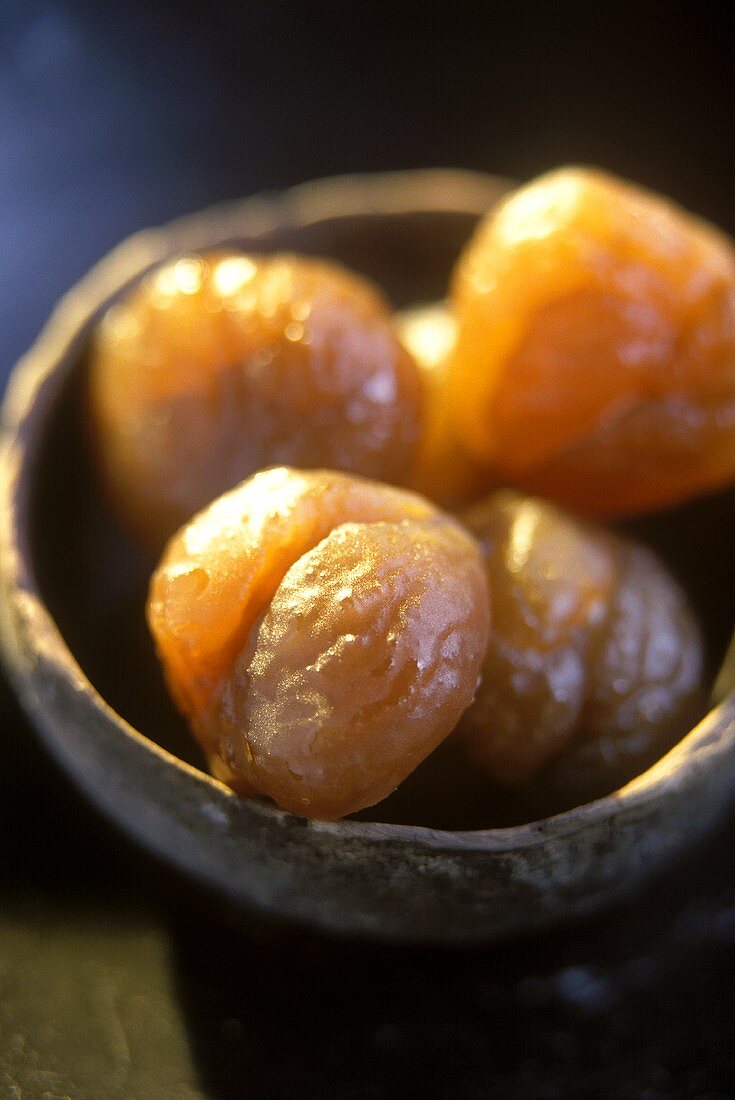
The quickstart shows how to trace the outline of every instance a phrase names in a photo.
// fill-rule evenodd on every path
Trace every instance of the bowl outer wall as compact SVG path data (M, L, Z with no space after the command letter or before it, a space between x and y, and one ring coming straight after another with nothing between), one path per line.
M656 869L699 840L723 813L735 786L735 697L730 695L654 767L617 793L544 821L518 827L461 833L380 823L310 821L235 795L220 783L177 759L133 729L107 705L77 666L36 586L29 545L29 507L39 446L54 405L100 308L151 265L169 256L240 238L254 241L306 225L372 215L399 217L418 211L483 214L507 188L505 181L468 172L432 170L319 181L279 194L228 204L131 237L102 261L61 302L38 341L14 370L3 409L3 438L0 453L0 642L20 699L52 752L98 806L147 847L236 901L340 933L416 942L477 943L567 922L625 895Z

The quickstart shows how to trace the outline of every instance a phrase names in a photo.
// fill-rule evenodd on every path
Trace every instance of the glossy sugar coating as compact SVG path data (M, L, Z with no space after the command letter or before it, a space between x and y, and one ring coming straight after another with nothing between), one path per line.
M450 369L452 419L466 447L501 480L592 515L628 515L675 503L735 478L735 252L726 236L663 198L596 171L572 168L550 172L515 193L481 224L456 268L452 293L459 334Z
M557 781L573 777L582 798L627 781L664 753L697 719L701 700L702 650L700 636L682 590L649 550L572 518L546 502L502 490L467 512L465 519L482 547L493 604L493 621L476 700L463 717L460 727L471 755L499 782L512 785L528 782L553 760Z
M190 515L258 469L282 463L343 469L392 482L404 481L418 439L421 401L417 367L394 333L389 308L372 284L334 263L290 255L259 256L223 253L186 256L153 271L104 317L96 336L90 364L91 411L103 476L124 518L150 544L159 547Z
M448 395L450 358L456 339L456 324L453 315L444 302L403 311L396 318L399 335L417 364L423 380L424 412L421 435L409 483L410 488L425 495L443 507L458 508L483 495L495 486L491 472L473 459L458 436L451 421Z
M414 494L336 472L275 468L258 474L199 514L170 541L151 584L147 616L172 693L203 747L215 775L241 792L267 794L284 808L306 816L333 819L373 804L388 795L450 732L473 697L487 637L489 614L487 588L478 546L460 526Z

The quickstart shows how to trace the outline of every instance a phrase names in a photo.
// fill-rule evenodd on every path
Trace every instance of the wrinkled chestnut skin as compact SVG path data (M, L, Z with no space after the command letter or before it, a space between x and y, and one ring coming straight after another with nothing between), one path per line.
M147 616L172 693L206 752L214 774L240 792L268 795L282 807L305 816L334 819L384 799L450 732L473 697L487 638L489 615L486 581L478 547L459 525L414 494L332 471L307 472L278 468L260 473L201 512L170 541L151 583Z
M260 256L225 253L185 256L152 272L104 317L96 335L90 362L90 411L102 475L117 509L129 527L156 549L192 514L260 468L277 464L344 469L391 482L404 482L413 457L421 416L420 383L416 366L395 335L388 306L372 284L334 263L290 255Z
M682 590L649 550L573 518L548 503L502 490L468 511L463 517L483 549L494 616L476 700L460 721L461 734L472 757L499 783L520 786L537 777L553 761L554 784L561 789L573 782L581 800L630 780L668 750L699 718L701 705L702 647L699 633Z
M665 199L597 171L569 168L548 173L513 194L480 226L456 267L451 294L459 332L450 367L448 392L455 431L477 460L492 470L499 483L518 487L592 516L624 516L668 506L727 483L735 477L735 253L730 239Z

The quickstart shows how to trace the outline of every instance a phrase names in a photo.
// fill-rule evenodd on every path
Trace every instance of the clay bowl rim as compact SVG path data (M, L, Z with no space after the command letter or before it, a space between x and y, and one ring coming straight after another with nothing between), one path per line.
M215 778L185 762L133 727L108 704L79 666L42 597L34 572L28 520L37 457L52 410L100 312L148 269L168 256L242 238L256 239L276 230L364 215L406 215L413 212L481 215L511 184L501 178L459 169L423 169L408 171L340 176L301 184L287 190L224 203L129 237L102 259L60 301L34 344L13 370L2 406L2 439L0 445L0 577L4 608L0 640L8 669L23 702L41 727L54 723L53 708L33 693L27 656L18 643L18 613L25 619L24 639L31 642L31 657L51 661L70 689L83 695L118 731L165 766L175 768L214 799L243 800ZM686 787L690 776L700 770L703 754L711 761L735 749L735 692L730 692L660 760L618 791L555 815L516 826L462 831L370 821L306 819L308 828L339 838L407 842L430 849L494 851L501 854L572 835L589 825L615 819L623 810L636 815L652 802ZM274 806L251 798L248 811L283 823L297 817Z

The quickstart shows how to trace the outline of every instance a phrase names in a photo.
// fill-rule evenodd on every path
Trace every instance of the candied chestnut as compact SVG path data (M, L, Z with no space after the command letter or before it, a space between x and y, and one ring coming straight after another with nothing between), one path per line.
M416 366L395 335L388 306L372 284L334 263L290 255L255 256L230 253L185 256L150 273L104 317L97 334L90 366L91 413L103 475L120 515L150 544L157 547L197 510L262 467L279 464L343 469L390 482L404 481L420 430L420 385Z
M451 421L447 396L449 359L456 337L456 327L452 313L442 303L404 311L397 316L398 332L418 366L423 381L424 407L423 425L414 465L409 482L410 488L425 495L443 507L458 508L481 496L495 486L488 470L472 458L455 431Z
M581 801L628 781L669 749L700 717L703 656L699 632L682 590L649 549L568 516L551 504L502 490L468 511L464 519L481 544L494 614L477 697L460 722L461 733L470 754L498 782L514 786L528 783L553 761L553 782L559 789L576 790Z
M306 816L333 819L370 805L385 797L449 734L472 699L487 638L489 614L486 582L478 546L460 526L417 495L332 471L303 472L278 467L258 474L202 511L170 541L151 584L147 615L171 690L207 755L214 774L240 792L267 794L282 807Z
M555 171L514 192L478 229L455 270L452 295L459 331L448 386L453 422L465 446L503 483L528 490L592 516L625 516L670 505L729 482L735 475L735 251L724 234L663 198L597 171L570 168Z

